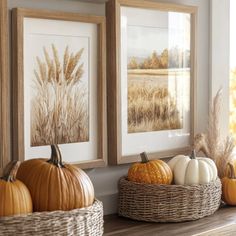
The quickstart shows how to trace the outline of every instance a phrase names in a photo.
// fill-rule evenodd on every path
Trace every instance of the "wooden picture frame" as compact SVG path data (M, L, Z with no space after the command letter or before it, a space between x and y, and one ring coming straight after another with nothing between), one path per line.
M1 0L0 3L0 176L2 171L2 170L7 163L10 159L10 155L9 151L10 147L9 142L10 142L9 135L10 131L9 124L10 126L9 109L9 91L8 76L9 78L8 69L8 17L7 0Z
M143 151L148 151L150 160L151 159L170 157L179 154L184 154L188 153L192 147L193 143L195 125L196 95L195 89L196 87L196 44L195 46L196 37L197 7L194 6L180 5L168 3L161 3L149 1L125 0L109 0L106 4L107 30L107 85L108 107L108 149L109 163L114 165L135 162L140 160L139 153ZM123 145L129 145L133 142L132 139L122 141L122 134L122 119L124 110L129 110L122 107L122 103L124 96L122 93L122 65L126 64L122 62L122 54L126 44L121 45L122 43L122 34L123 26L121 23L121 9L125 9L124 8L138 11L141 9L163 12L185 13L190 15L189 31L190 37L189 42L191 54L189 58L190 69L189 75L191 79L189 87L190 94L189 103L190 110L189 127L189 136L188 140L189 144L180 148L178 147L155 151L141 150L142 142L146 144L146 139L144 138L137 144L132 143L140 148L136 153L128 154L124 154L122 150ZM142 19L146 21L149 15L140 17L137 12L135 20L136 19ZM166 144L167 140L162 142ZM149 44L146 42L145 47ZM128 123L128 119L124 122ZM126 69L128 71L127 66Z
M25 150L29 150L34 149L40 151L46 148L46 147L38 141L40 147L32 147L32 133L29 146L25 140L27 140L28 131L26 127L27 111L31 108L30 117L31 122L36 113L33 113L32 106L27 108L25 101L28 87L27 81L28 71L23 62L27 61L29 67L31 62L28 59L31 52L27 49L31 44L27 37L31 37L27 30L35 27L27 27L27 25L34 24L39 28L39 35L35 30L36 39L33 37L32 45L36 42L36 46L40 47L40 42L49 38L53 43L62 40L58 45L63 44L63 51L60 55L60 48L54 50L53 47L45 50L53 50L47 55L53 59L54 54L59 52L58 61L60 57L63 61L63 53L66 54L67 50L70 50L70 47L75 50L76 45L85 42L86 49L82 48L81 54L87 52L86 56L84 60L80 65L82 69L79 73L86 74L87 78L86 86L87 92L84 96L87 96L86 105L88 119L87 124L87 135L85 139L81 139L77 142L61 143L64 149L65 155L64 161L68 162L66 158L70 158L70 154L77 158L77 154L84 152L90 157L85 160L77 160L68 161L82 168L92 168L106 166L106 151L107 147L106 143L107 139L106 134L106 96L105 65L106 61L105 38L105 32L106 28L105 23L105 17L99 16L83 15L79 14L44 10L22 9L18 8L13 10L12 20L13 56L13 72L13 128L14 132L13 139L13 155L17 157L22 161L32 157L26 156ZM73 29L68 35L61 35L59 29L59 24L65 25L63 32L67 30L67 26L72 27L76 30L86 30L91 28L91 35L95 35L94 38L82 34L78 36L79 33L73 33ZM96 139L93 146L91 139L91 132L96 133ZM45 38L40 39L39 41L37 37L44 37L44 33L42 30L42 25L47 29ZM59 74L62 82L62 78L69 83L64 74ZM94 154L89 154L89 148L87 148L87 142L90 149L94 149ZM31 86L30 90L31 96L29 99L35 95ZM91 98L91 91L95 91L97 95ZM67 56L72 59L72 52L75 54L72 50ZM31 46L32 56L35 55L33 51L35 47ZM66 73L62 69L58 69L59 73ZM50 141L45 144L49 150ZM69 144L71 148L69 151L65 144ZM64 68L65 65L62 60L61 67L59 68ZM77 63L76 71L79 71L79 66ZM70 114L68 110L66 113L66 118ZM97 56L92 59L91 53ZM80 27L74 27L74 25L80 25ZM42 60L47 60L38 58L43 64ZM79 99L82 100L82 92ZM92 111L95 118L92 117L91 112ZM54 134L55 138L57 134L55 130ZM78 60L82 60L80 55ZM92 84L97 84L96 88ZM76 104L74 99L72 104ZM78 130L82 133L82 128ZM39 21L45 21L41 24ZM32 131L32 125L29 132ZM55 65L54 63L56 69L56 63L54 59ZM75 86L79 86L77 82ZM37 157L41 157L39 153ZM68 68L68 63L65 67ZM94 89L90 91L91 87ZM29 43L25 45L27 41ZM67 42L69 44L65 46ZM35 56L32 60L35 60Z

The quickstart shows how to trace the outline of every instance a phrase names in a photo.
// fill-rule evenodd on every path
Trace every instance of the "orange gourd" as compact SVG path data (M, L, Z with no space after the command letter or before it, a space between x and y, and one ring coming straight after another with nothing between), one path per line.
M231 173L227 176L221 179L222 185L222 197L223 201L229 205L236 205L236 178L235 174L234 167L231 163L228 163L229 169L230 170L229 173Z
M154 184L171 184L173 177L172 172L170 168L164 161L160 160L153 160L149 161L146 153L144 152L140 154L142 161L141 163L135 163L129 168L128 175L128 180L141 183Z
M0 178L0 217L7 216L22 214L31 213L32 211L32 201L29 190L27 188L22 182L16 179L16 173L20 164L20 162L15 161L10 163L9 163L4 170L3 175L4 176Z
M30 191L32 198L34 206L34 211L45 211L64 210L68 210L85 207L92 205L94 201L94 189L91 181L85 172L79 168L73 165L69 164L63 163L60 151L58 145L51 145L52 153L50 159L36 159L28 160L22 163L20 167L18 172L17 177L24 182Z

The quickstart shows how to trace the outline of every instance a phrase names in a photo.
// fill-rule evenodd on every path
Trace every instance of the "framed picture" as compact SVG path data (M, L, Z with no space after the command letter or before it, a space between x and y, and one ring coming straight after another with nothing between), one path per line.
M139 153L145 151L149 153L150 159L162 158L189 152L193 142L195 122L195 106L196 50L195 46L197 7L147 1L125 0L109 0L106 5L107 27L107 48L108 54L107 58L108 96L108 147L109 163L116 164L135 162L139 160Z
M9 146L10 141L9 136L10 131L9 124L9 95L8 76L9 78L8 69L8 19L7 0L1 0L0 3L0 177L3 168L7 163L10 159Z
M50 157L50 145L55 143L59 145L64 161L70 163L77 164L82 168L92 168L106 165L106 112L105 51L105 17L99 16L82 15L71 13L26 9L13 9L13 16L13 78L13 126L13 154L21 160L43 157Z

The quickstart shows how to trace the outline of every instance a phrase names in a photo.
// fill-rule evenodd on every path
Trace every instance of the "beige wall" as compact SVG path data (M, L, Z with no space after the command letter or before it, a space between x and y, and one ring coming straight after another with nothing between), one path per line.
M206 124L208 108L208 94L209 88L208 84L209 80L209 11L209 0L168 0L166 2L170 2L184 4L195 5L199 7L198 28L197 51L198 56L197 65L198 80L197 81L197 92L198 96L197 101L197 131L202 131L206 128ZM104 205L105 214L108 214L116 212L117 204L117 183L119 178L127 173L129 165L122 165L113 167L109 166L104 168L99 168L86 171L90 177L95 187L96 196L103 201ZM58 10L101 15L105 15L105 5L101 3L89 3L85 1L67 0L8 0L9 8L19 7L36 8Z

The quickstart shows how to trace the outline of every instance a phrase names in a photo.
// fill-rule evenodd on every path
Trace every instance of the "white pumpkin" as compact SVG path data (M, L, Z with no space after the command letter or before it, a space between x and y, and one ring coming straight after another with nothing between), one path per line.
M217 169L215 163L211 159L202 157L197 157L196 159L195 151L193 151L191 156L189 157L190 156L179 155L171 159L168 163L172 171L174 176L174 180L175 184L182 185L203 184L209 183L210 182L216 180L217 176Z

